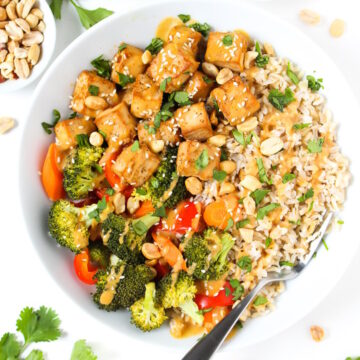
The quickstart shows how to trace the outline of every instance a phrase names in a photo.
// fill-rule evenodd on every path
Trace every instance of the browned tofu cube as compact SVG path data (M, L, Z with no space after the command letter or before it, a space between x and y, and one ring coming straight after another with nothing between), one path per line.
M224 116L233 126L244 122L246 118L250 116L260 109L260 104L256 98L251 92L249 87L242 82L239 76L236 76L221 86L213 90L210 95L210 104L215 99L220 109Z
M247 50L249 36L240 31L235 31L233 32L211 32L209 35L205 57L205 61L209 62L221 67L226 67L238 72L243 70L244 57Z
M114 107L103 112L95 118L95 122L96 126L106 135L106 139L110 148L117 149L122 145L126 144L132 141L136 135L136 126L137 124L135 118L131 114L127 106L124 102L122 102Z
M190 79L186 85L184 90L188 93L192 101L196 102L201 101L205 101L216 82L205 75L205 74L197 70Z
M153 121L139 123L137 128L138 132L138 136L140 144L145 144L149 146L152 141L157 140L163 140L166 146L170 144L174 145L180 141L180 137L179 135L180 131L179 127L174 118L165 121L161 121L159 129L158 128L155 133L150 129L154 128Z
M174 118L178 122L181 129L182 136L186 139L191 140L196 140L203 141L211 137L213 133L209 117L205 108L205 104L202 102L201 102L188 106L182 107L175 111Z
M139 74L137 77L133 87L131 107L131 112L135 117L140 118L147 119L153 116L160 111L161 106L163 97L163 92L159 90L159 86L155 84L151 78L144 74Z
M113 60L112 67L111 80L116 83L121 84L119 74L122 74L130 77L134 80L137 76L145 71L146 65L142 61L142 57L143 51L133 46L126 44L126 47L116 53Z
M169 35L168 41L178 45L184 49L191 52L195 56L197 55L199 43L202 39L202 35L198 32L193 29L188 27L184 25L179 25L172 28Z
M112 168L112 169L116 174L124 179L128 183L136 187L140 186L146 182L152 175L156 170L160 164L160 160L158 156L153 153L144 145L140 146L138 149L134 149L132 145L126 147L117 158L115 163Z
M85 116L95 117L103 110L107 107L116 105L119 101L119 97L116 91L116 88L114 83L97 75L96 72L88 71L81 72L76 81L71 107L74 111ZM89 97L100 97L100 100L91 105L89 101ZM89 93L89 88L92 90L93 94ZM94 90L98 94L97 96L94 96Z
M157 85L160 85L166 78L167 82L165 91L169 93L181 89L182 86L197 69L199 65L191 52L185 50L176 44L173 43L169 43L161 50L153 60L147 70L147 74L154 80Z
M221 150L214 146L196 141L187 140L187 141L180 143L177 158L177 173L181 176L194 176L199 178L202 180L208 180L213 178L213 170L219 167Z
M56 137L56 143L59 149L63 150L67 150L73 147L77 144L76 139L76 135L82 134L86 134L88 135L92 132L96 130L96 128L92 120L87 120L83 118L75 118L61 121L57 123L54 130Z

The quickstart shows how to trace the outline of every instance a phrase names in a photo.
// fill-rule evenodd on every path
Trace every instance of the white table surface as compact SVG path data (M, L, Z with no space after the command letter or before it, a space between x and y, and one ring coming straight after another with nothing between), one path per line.
M86 339L101 359L107 360L118 359L180 359L182 354L145 344L134 339L122 338L106 327L96 322L76 307L68 297L60 291L38 260L30 241L23 222L18 195L18 162L25 112L32 99L32 93L36 84L19 92L0 96L0 116L11 116L17 120L17 127L4 136L0 136L0 178L1 192L0 219L1 229L0 233L1 249L0 255L1 283L0 334L9 331L15 332L15 321L21 309L26 306L38 307L44 305L53 307L58 313L62 321L63 337L55 342L38 346L46 351L47 359L69 359L73 342L79 339ZM214 359L331 359L344 359L348 356L360 356L360 339L359 335L360 313L360 262L356 256L344 276L326 299L301 321L282 333L260 344L246 348L236 354L222 353L217 354ZM360 100L360 73L359 69L360 41L359 0L265 0L257 2L259 6L296 25L321 46L335 61ZM73 8L65 1L62 20L57 23L58 39L56 50L56 55L83 31ZM90 8L101 6L120 12L151 0L81 0L81 5ZM308 8L318 11L322 16L321 24L313 28L298 21L298 11L304 8ZM329 36L328 29L333 18L343 18L347 24L344 36L335 40ZM325 328L325 340L316 344L311 338L309 331L310 326L316 324ZM354 121L360 121L360 114L356 114ZM359 153L354 143L354 151ZM96 334L101 334L101 342Z

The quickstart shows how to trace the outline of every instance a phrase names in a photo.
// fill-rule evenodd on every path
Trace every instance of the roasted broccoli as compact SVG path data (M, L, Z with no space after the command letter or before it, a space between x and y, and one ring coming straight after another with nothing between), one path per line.
M110 311L114 311L118 309L130 307L135 302L144 296L145 290L145 285L155 277L155 272L149 267L143 264L135 266L126 264L120 260L116 264L112 264L105 270L99 270L95 276L97 280L96 291L93 298L100 308Z
M141 188L135 189L132 195L142 201L147 200L151 200L154 206L157 207L163 205L167 208L171 208L175 207L177 203L189 196L189 194L185 186L185 177L179 177L176 172L176 160L178 147L172 147L168 146L165 155L160 164L156 172Z
M184 251L184 256L189 267L195 266L193 276L198 279L205 280L214 280L218 279L227 272L228 268L227 256L234 244L234 240L229 233L220 233L213 229L209 228L201 234L194 234L190 240L186 243Z
M111 251L114 254L124 261L129 264L138 264L143 262L144 258L141 252L141 248L147 237L147 232L150 228L150 227L159 222L160 218L149 214L135 220L127 219L121 216L110 213L101 226L103 239L104 243Z
M198 307L193 300L196 293L197 289L193 280L186 272L182 271L177 274L169 274L160 280L156 295L157 303L161 304L165 309L173 307L177 307L181 309L183 313L187 315L196 323L201 325L203 322L203 315L199 311Z
M88 229L94 219L93 219L92 215L97 208L96 204L79 208L76 207L67 200L57 200L52 206L49 213L48 222L50 234L60 245L68 248L72 251L77 253L88 246L89 233Z
M131 322L137 327L144 331L150 331L154 329L159 328L166 319L167 319L164 308L155 303L155 283L151 282L146 285L145 297L137 301L130 307L131 313Z
M109 264L110 258L111 253L109 249L100 242L96 241L89 244L89 250L90 260L94 263L99 267L103 269L106 269Z
M101 167L97 164L103 153L103 148L89 145L90 146L79 146L71 151L67 159L66 165L64 169L64 173L63 186L69 198L75 200L87 198L89 192L93 190L95 185L95 180L99 175L99 169L101 173Z

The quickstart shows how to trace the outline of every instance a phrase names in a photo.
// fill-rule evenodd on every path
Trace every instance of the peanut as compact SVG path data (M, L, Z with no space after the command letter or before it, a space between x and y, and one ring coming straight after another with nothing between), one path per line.
M203 189L203 186L201 181L195 177L188 177L185 181L185 185L187 190L193 195L197 195L201 193Z
M225 160L220 163L220 169L224 171L228 174L229 174L233 173L236 169L236 163L233 161L229 160Z
M108 106L107 102L102 98L98 96L88 96L85 100L85 105L89 108L95 110L103 110L107 108Z
M220 147L224 145L225 145L226 141L226 136L224 135L218 134L220 135L215 135L209 138L208 140L209 144L216 145L214 146Z
M242 181L240 183L243 187L249 189L247 190L253 191L261 187L261 184L259 180L255 177L251 175L246 175Z
M150 149L155 153L157 153L161 152L164 148L165 145L164 140L152 140L149 144Z
M244 122L236 126L239 131L248 132L254 130L257 126L258 125L258 121L256 117L252 117L250 118Z
M247 51L244 58L244 65L245 69L249 69L251 67L251 63L256 59L259 54L255 51Z
M34 44L29 48L28 53L28 61L34 66L38 62L40 55L40 47L38 44Z
M0 134L4 134L5 133L14 127L15 123L14 119L13 119L9 117L0 117Z
M22 43L25 46L30 46L34 44L38 44L42 43L43 39L44 38L42 33L39 31L32 31L29 33L25 33L23 38Z
M306 23L311 25L315 25L319 23L320 21L320 15L317 13L311 10L307 9L304 9L300 11L299 16L302 21Z
M10 20L15 20L17 18L16 9L16 5L15 1L11 1L6 7L6 9L7 15Z
M152 243L144 243L142 247L142 252L145 258L150 260L154 259L158 259L161 258L161 254L157 245Z
M39 18L37 16L33 14L29 14L25 19L26 21L29 25L31 29L34 29L37 25L38 27L39 22ZM43 32L42 30L38 29L39 31Z
M216 78L219 72L219 71L215 65L207 62L203 62L202 65L202 69L206 75L207 75L213 78Z
M233 192L234 190L235 192L235 187L232 183L228 182L222 182L220 186L219 194L220 196L228 194Z
M23 8L21 17L25 19L29 14L34 5L36 0L24 0L23 4Z
M24 59L20 59L16 58L14 61L15 68L15 72L19 78L24 79L28 78L30 74L30 69L28 64L26 60Z
M146 50L142 55L142 61L144 65L149 64L152 60L152 55L149 50Z
M221 69L216 77L216 82L220 85L226 84L225 83L233 78L233 73L230 69L226 68Z
M262 142L260 148L261 153L266 156L270 156L277 153L278 152L283 149L284 145L282 140L278 137L270 137Z
M335 19L332 23L329 30L332 37L337 37L335 38L342 36L345 30L345 23L343 20L339 19Z
M112 199L115 210L115 213L118 214L124 213L126 209L126 204L125 197L124 195L120 193L116 193Z
M0 8L0 21L3 21L7 19L7 16L6 9L5 9L1 7Z
M314 341L318 342L322 340L324 337L325 333L323 328L319 326L315 325L310 327L310 332L312 337Z

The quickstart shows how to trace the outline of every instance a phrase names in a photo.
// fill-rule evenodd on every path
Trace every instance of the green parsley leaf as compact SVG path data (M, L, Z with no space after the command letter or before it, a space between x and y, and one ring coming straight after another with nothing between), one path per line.
M56 19L61 19L61 12L63 0L52 0L50 4L50 7L55 18Z
M174 100L181 106L190 105L191 103L188 93L185 91L178 91L174 93Z
M202 78L206 84L210 84L214 82L214 80L209 78L209 77L205 75L203 76L202 77Z
M234 289L240 286L240 283L238 279L230 279L229 282L232 288L234 288Z
M270 191L270 190L261 189L257 189L250 193L250 195L255 201L256 205L259 205L261 202Z
M119 45L118 50L121 51L125 49L126 47L127 49L127 44L125 43L123 43Z
M279 207L280 207L280 204L278 203L271 203L263 207L258 209L257 218L257 220L261 220L270 212Z
M200 33L205 37L207 37L209 32L211 28L209 24L205 23L201 24L202 23L196 23L188 25L188 27L192 28L196 31Z
M231 131L233 132L232 133L236 141L243 146L246 146L246 140L244 136L244 134L243 132L236 129L235 129Z
M113 14L113 11L108 10L104 8L98 8L93 10L89 10L82 7L81 7L74 2L74 0L70 0L70 1L75 8L79 16L81 24L82 24L84 28L88 29L97 23L109 16Z
M255 50L258 54L257 58L255 60L255 65L260 68L264 68L267 63L268 65L269 59L270 58L266 55L262 55L261 48L260 50L260 45L256 40L255 49Z
M272 241L273 240L269 237L268 236L265 240L265 248L269 248L270 244L271 246Z
M286 88L285 93L283 93L277 89L271 89L269 93L268 98L269 102L278 110L282 112L287 105L292 102L295 101L294 93L292 92L290 88Z
M313 188L310 188L306 193L298 198L298 200L300 203L305 201L313 197L314 196L314 192Z
M261 295L260 295L256 297L253 303L256 306L258 306L266 304L268 302L267 298Z
M221 147L220 161L224 161L228 159L228 155L225 148Z
M137 139L133 144L132 143L131 150L132 152L136 152L138 151L140 147L139 142Z
M309 75L305 78L307 78L308 84L308 88L310 88L314 93L322 88L324 88L322 84L323 80L323 79L320 78L316 80L314 76Z
M1 360L5 360L9 359L13 360L17 359L21 352L22 345L17 339L15 334L9 333L5 333L2 337L0 341L0 358Z
M240 286L236 287L232 294L233 298L232 299L233 301L237 301L244 293L244 287L242 285L238 285Z
M51 341L55 340L59 338L61 334L59 327L60 325L60 321L55 311L50 308L48 308L41 306L39 310L35 310L32 308L27 307L22 310L18 319L16 323L17 330L23 334L25 341L25 345L35 342L44 342Z
M113 190L115 189L109 188L106 190L106 194L111 196L114 195L115 191Z
M69 360L97 360L97 357L93 352L90 346L86 344L85 340L78 340L74 345L71 355L71 359Z
M233 43L233 37L230 35L229 34L225 35L222 39L222 43L226 46L231 46Z
M111 62L108 60L103 58L103 55L98 56L98 57L91 61L91 65L97 70L97 74L102 77L108 79L110 78L111 72Z
M97 96L99 92L99 87L98 87L94 85L90 85L88 89L89 93L94 96Z
M236 223L236 228L239 229L244 227L248 224L250 223L250 219L246 218L237 222Z
M134 78L128 75L127 75L117 72L119 80L119 84L121 87L125 87L126 85L134 82L135 80Z
M168 77L164 79L160 84L160 90L163 92L165 92L167 84L169 84L170 83L172 79L171 77Z
M243 204L244 200L244 196L243 198L238 199L238 203L241 204Z
M73 112L69 115L69 119L73 119L77 117L77 112Z
M201 315L205 315L204 314L209 312L213 310L213 309L211 306L210 308L202 309L197 311L197 314Z
M296 178L296 175L291 173L287 173L283 176L282 183L285 184L290 181L291 181Z
M322 243L323 243L326 250L328 251L329 249L327 244L324 238L322 239Z
M264 166L263 161L261 158L257 158L256 161L258 169L259 178L261 183L267 183L268 185L272 185L273 181L270 179L268 177L266 173L265 167Z
M27 360L44 360L44 356L42 351L38 350L32 350L29 355L24 359Z
M89 138L87 134L77 134L76 137L76 141L79 147L90 147L91 145L89 141Z
M237 266L241 268L241 269L247 271L245 272L250 272L252 269L252 262L250 257L248 256L243 256L238 260L237 265Z
M166 211L164 206L160 206L162 207L157 208L154 213L153 216L162 217L166 217Z
M322 138L317 138L319 139L309 140L307 147L309 153L320 153L322 152L322 148L324 141L324 139Z
M214 169L213 172L213 176L214 180L219 181L217 182L221 182L224 181L227 175L227 173L226 172L222 170L218 170Z
M226 226L224 230L225 232L228 231L233 227L234 223L234 222L232 218L229 218Z
M287 69L286 74L287 72L287 75L293 83L293 84L297 85L299 83L299 79L296 74L292 71L290 66L290 62L288 62Z
M206 149L204 149L198 158L195 163L195 166L197 170L201 170L206 168L208 166L209 162L208 150Z
M164 44L163 40L157 37L158 38L153 38L150 43L145 49L149 51L152 55L156 55L162 49Z
M60 113L57 109L53 109L52 114L52 123L50 124L51 123L42 122L41 124L43 128L47 134L51 134L52 133L51 129L54 128L60 119L61 117Z
M310 126L312 124L310 123L297 123L299 124L294 124L293 127L293 129L297 130L301 130L306 128Z
M189 15L183 14L179 14L178 16L180 20L184 23L188 22L191 18L191 16Z
M280 266L284 266L293 267L294 265L294 263L287 261L280 261L279 264Z

